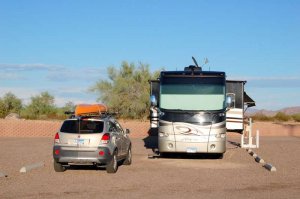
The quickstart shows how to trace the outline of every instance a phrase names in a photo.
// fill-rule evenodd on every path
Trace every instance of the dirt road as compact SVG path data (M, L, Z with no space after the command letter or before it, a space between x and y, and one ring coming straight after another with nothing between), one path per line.
M117 174L107 174L105 170L97 170L91 167L74 167L63 173L55 173L52 166L52 138L9 138L1 137L0 142L0 170L9 176L0 178L0 198L119 198L165 198L189 198L265 198L299 198L300 192L300 137L261 137L261 148L254 151L266 161L272 164L277 168L277 172L269 172L260 164L255 162L253 157L248 154L245 149L241 149L228 142L227 152L222 160L208 159L202 156L194 157L178 157L154 159L148 159L147 154L152 151L145 148L145 141L137 138L133 139L133 164L129 166L120 166ZM27 173L19 173L20 168L25 165L43 161L45 163L44 167L33 170ZM229 138L228 141L237 142L236 138Z

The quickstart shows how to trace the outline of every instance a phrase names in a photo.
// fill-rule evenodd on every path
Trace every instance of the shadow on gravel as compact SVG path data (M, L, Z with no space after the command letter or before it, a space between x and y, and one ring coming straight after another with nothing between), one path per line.
M163 153L165 154L161 154L159 158L172 159L221 159L223 158L223 154L214 154L200 153L195 154L183 153Z
M99 167L92 165L69 165L71 166L67 166L66 169L69 170L105 170L105 167Z
M235 146L237 147L235 148L241 147L241 144L237 142L233 141L227 140L227 142Z

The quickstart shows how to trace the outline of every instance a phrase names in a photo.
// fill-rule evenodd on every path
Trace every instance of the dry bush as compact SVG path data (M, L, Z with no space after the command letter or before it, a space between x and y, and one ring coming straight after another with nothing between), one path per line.
M258 113L253 116L252 117L254 121L273 121L273 118L265 115L261 113Z

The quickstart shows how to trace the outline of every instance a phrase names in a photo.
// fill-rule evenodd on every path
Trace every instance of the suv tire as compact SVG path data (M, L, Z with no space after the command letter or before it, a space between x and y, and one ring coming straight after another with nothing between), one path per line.
M113 154L112 158L111 159L108 163L106 167L107 174L108 173L116 173L118 169L117 153L117 152L116 150Z
M132 157L131 146L129 146L127 153L126 158L123 163L125 165L131 165L132 161Z
M57 162L57 161L54 160L54 170L57 172L64 172L66 170L64 166L62 166L62 164Z

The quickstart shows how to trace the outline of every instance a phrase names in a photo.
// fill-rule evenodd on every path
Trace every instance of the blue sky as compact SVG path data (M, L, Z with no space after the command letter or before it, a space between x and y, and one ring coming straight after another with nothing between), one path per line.
M257 108L275 110L290 106L300 106L300 1L296 0L281 1L253 0L249 1L193 0L180 1L172 0L142 0L90 1L54 0L50 1L30 0L0 0L0 97L10 91L27 103L31 97L36 95L43 91L48 91L56 98L56 104L60 106L69 101L80 103L84 102L91 103L96 102L98 95L86 91L98 80L106 77L106 68L111 65L118 66L125 60L129 62L141 62L149 64L152 72L163 67L167 70L181 69L185 66L192 64L191 56L196 57L199 63L203 63L204 58L208 57L209 63L203 68L227 72L228 79L247 80L246 91L256 102Z

